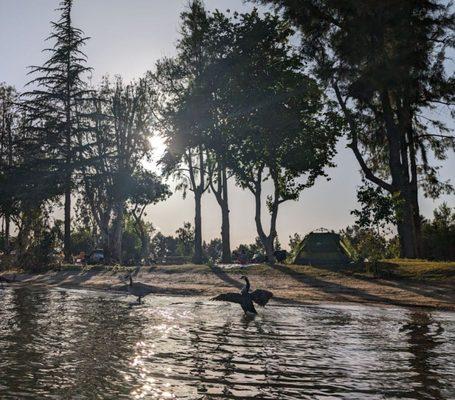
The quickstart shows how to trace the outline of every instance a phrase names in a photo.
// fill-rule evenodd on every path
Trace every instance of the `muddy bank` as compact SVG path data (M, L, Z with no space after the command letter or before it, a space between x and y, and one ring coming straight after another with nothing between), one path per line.
M274 291L275 300L294 303L317 303L322 302L345 303L369 303L374 304L424 307L455 311L455 280L432 281L375 279L366 275L345 271L341 272L306 266L283 265L224 268L192 265L182 265L178 266L160 266L142 267L134 270L135 279L153 286L155 294L212 296L219 293L235 290L243 285L239 279L242 274L249 275L253 288L257 287ZM120 290L124 285L122 279L128 271L119 269L72 269L57 271L50 271L40 274L31 274L17 273L15 285L52 285L66 287L106 290Z

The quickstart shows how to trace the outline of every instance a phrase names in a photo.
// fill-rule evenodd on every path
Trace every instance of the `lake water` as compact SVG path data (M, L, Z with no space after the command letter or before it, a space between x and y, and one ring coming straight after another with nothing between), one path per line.
M211 302L203 298L149 296L141 306L131 306L132 298L103 292L39 288L11 287L0 291L0 399L310 399L455 399L455 313L362 306L285 306L275 302L261 310L256 319L246 318L237 305Z

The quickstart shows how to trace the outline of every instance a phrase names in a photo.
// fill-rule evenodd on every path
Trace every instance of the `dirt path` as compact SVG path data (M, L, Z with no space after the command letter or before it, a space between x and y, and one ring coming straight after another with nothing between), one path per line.
M432 281L412 281L375 279L359 274L350 274L304 266L293 266L283 265L225 269L191 265L161 266L143 267L135 271L135 279L153 286L157 294L211 296L239 288L243 285L239 279L242 274L249 275L253 288L269 289L274 292L275 300L296 303L309 303L328 302L341 303L350 302L425 307L455 311L455 282L451 280L442 282ZM124 285L120 278L126 274L121 271L103 270L99 271L93 270L83 271L73 270L50 272L34 275L18 274L15 285L38 284L110 290L116 290Z

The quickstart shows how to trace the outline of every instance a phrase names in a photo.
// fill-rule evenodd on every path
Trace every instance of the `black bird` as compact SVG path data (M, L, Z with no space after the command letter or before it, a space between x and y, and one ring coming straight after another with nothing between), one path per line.
M133 284L132 276L127 274L126 278L129 278L129 284L127 285L127 289L129 293L130 294L137 297L137 300L140 305L141 303L141 299L146 296L153 292L153 288L150 286L146 284L139 282L134 282Z
M245 286L241 289L240 293L229 293L221 294L211 299L211 300L216 301L225 301L240 304L245 314L249 312L252 313L257 314L256 310L253 303L255 303L263 307L264 307L273 296L272 292L265 290L257 289L250 293L250 284L249 280L245 275L240 278L245 280Z

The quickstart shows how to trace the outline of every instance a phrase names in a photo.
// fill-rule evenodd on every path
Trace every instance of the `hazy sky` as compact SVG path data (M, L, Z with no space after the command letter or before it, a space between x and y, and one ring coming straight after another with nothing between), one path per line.
M139 77L154 66L156 59L174 54L174 46L178 36L179 14L187 4L187 0L74 0L74 24L83 30L91 38L85 49L90 66L94 68L93 83L97 82L103 74L119 74L128 80ZM361 183L357 164L352 153L342 140L338 146L338 154L335 160L337 167L329 170L331 181L319 180L314 187L303 192L299 201L284 203L280 209L278 227L280 241L285 245L288 241L288 236L296 232L303 234L321 227L337 230L354 223L350 211L356 208L356 187ZM26 75L26 66L41 64L45 58L40 51L48 45L44 42L50 31L49 21L56 20L58 16L54 11L58 4L59 0L0 0L0 80L16 86L20 90L29 79ZM251 194L232 187L230 195L232 245L250 242L257 236L254 223L254 202ZM185 201L177 191L168 201L149 208L147 217L165 234L171 234L186 221L193 221L193 200L190 193ZM220 212L212 193L206 193L203 206L203 236L205 240L220 236ZM240 0L206 0L207 8L212 9L245 11L253 8L250 3L245 4ZM421 199L421 211L426 216L431 216L433 208L444 200L455 207L455 196L447 196L436 202L426 199ZM455 158L452 152L441 170L441 178L454 179Z

